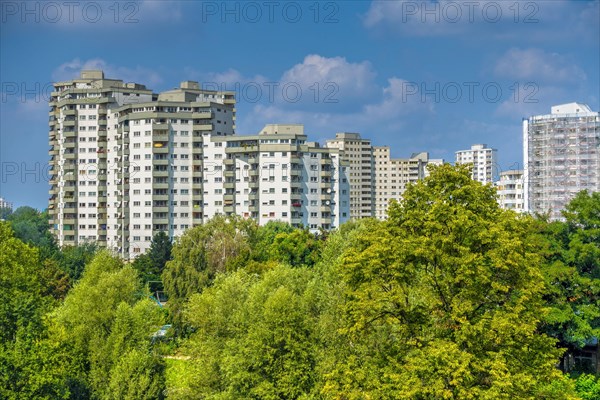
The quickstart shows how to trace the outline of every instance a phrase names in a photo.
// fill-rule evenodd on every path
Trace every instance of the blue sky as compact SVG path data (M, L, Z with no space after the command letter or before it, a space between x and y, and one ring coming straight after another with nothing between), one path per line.
M412 152L429 151L432 157L454 161L454 152L482 142L498 149L500 171L522 165L521 118L550 111L551 105L577 101L589 104L596 112L600 107L600 1L400 1L288 2L280 1L234 2L150 1L100 2L38 2L4 1L0 3L0 80L2 84L0 110L0 195L18 206L27 204L41 209L47 206L48 117L47 96L52 81L76 77L82 68L102 68L106 76L145 84L157 92L175 87L183 80L198 80L206 86L238 91L237 134L254 134L266 123L303 123L310 138L321 142L341 131L359 132L377 145L390 145L394 157L408 157Z

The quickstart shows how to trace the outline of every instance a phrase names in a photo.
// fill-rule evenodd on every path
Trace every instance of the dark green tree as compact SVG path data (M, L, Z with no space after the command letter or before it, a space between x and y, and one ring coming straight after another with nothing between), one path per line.
M138 271L143 282L156 281L161 281L161 276L166 264L171 258L172 243L168 235L165 232L161 231L152 238L151 246L148 251L144 254L136 258L133 263L133 267Z
M47 211L41 212L29 206L23 206L16 209L13 213L8 216L7 221L9 221L16 237L28 244L38 248L42 259L50 258L58 249L54 238L49 230L49 216Z
M565 222L557 221L551 223L539 218L533 226L539 235L538 239L541 244L540 253L544 257L543 272L546 285L544 298L549 311L545 316L541 330L559 341L559 346L567 349L567 355L562 360L561 367L566 370L577 370L581 372L593 372L593 366L568 363L569 357L596 338L600 337L600 194L581 192L567 205L564 212Z

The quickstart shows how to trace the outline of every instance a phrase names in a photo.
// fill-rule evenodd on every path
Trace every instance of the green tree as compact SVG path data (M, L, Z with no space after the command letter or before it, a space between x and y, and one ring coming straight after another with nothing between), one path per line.
M338 350L336 367L326 375L323 392L327 397L344 398L416 399L433 398L457 399L470 398L492 399L533 398L573 398L569 383L555 367L561 353L553 339L537 332L544 309L542 299L544 286L535 245L529 239L529 220L499 209L494 188L472 181L469 167L445 165L432 169L429 177L407 188L402 202L390 205L388 222L375 223L355 237L353 243L342 255L339 273L346 285L344 302L340 308L344 321L340 332L347 344L342 352Z
M282 232L277 234L274 238L270 248L269 254L271 259L293 266L312 266L318 261L321 244L314 234L310 233L307 229L295 229L290 232Z
M261 276L249 274L244 270L217 278L215 285L192 297L186 312L186 320L196 331L183 346L184 354L191 356L188 371L193 378L187 380L193 383L184 391L172 391L185 398L294 399L310 396L318 379L315 369L317 361L317 332L315 328L319 313L314 288L319 282L311 269L279 266Z
M75 282L80 279L86 265L90 263L98 249L97 245L93 243L86 243L73 246L64 246L51 257L56 263L58 267L68 275L71 282Z
M254 242L252 247L252 259L258 262L267 262L271 260L271 250L276 236L283 233L286 234L292 233L295 229L288 223L281 221L270 221L266 224L257 228L255 243Z
M133 263L133 267L138 271L143 282L154 281L161 281L161 275L167 262L171 259L172 243L166 232L161 231L153 237L148 252L136 258Z
M537 220L533 229L539 234L538 239L542 244L540 253L544 256L543 271L546 284L544 298L549 311L545 316L542 331L557 339L560 347L567 348L569 355L580 349L594 338L600 337L600 195L596 193L590 195L586 192L581 192L568 204L564 212L565 222L556 221L549 223L542 219ZM564 362L570 358L566 357L562 360L561 367L566 370L577 370L581 372L593 372L591 365L569 365Z
M600 399L600 379L592 374L583 374L576 378L575 384L575 388L577 393L582 400L595 400Z
M106 251L100 251L86 267L82 277L69 293L63 304L55 313L54 318L53 333L62 340L70 355L69 370L76 371L70 376L69 389L72 393L78 393L77 397L90 397L104 399L113 399L136 396L140 398L160 398L164 384L162 359L153 353L152 334L158 330L163 323L163 314L159 307L148 299L135 270L129 265L123 265L122 261L112 256Z
M49 230L49 216L47 211L41 212L29 206L23 206L16 209L13 213L8 216L7 221L9 221L16 237L28 244L40 248L40 255L42 259L50 258L58 249L55 240Z
M45 399L64 398L67 394L63 384L64 376L62 372L49 367L59 365L64 357L49 340L44 320L45 314L51 310L55 303L54 299L46 293L44 274L45 270L40 263L37 250L27 245L14 236L8 223L0 221L0 265L2 270L0 274L0 354L0 398L9 399Z
M162 275L164 287L169 299L169 309L179 332L182 330L180 312L183 305L192 294L198 293L211 284L217 274L238 269L246 264L251 254L251 245L255 240L257 225L253 220L247 220L237 216L226 217L222 216L217 216L206 223L186 231L182 236L178 238L172 249L172 260L168 261Z

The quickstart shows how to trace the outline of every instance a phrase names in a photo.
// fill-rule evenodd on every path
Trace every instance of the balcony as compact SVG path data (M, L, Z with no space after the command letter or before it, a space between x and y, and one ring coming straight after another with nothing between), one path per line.
M153 159L153 165L162 166L166 166L169 164L169 160L166 158L161 158L157 159Z
M213 130L213 125L211 124L195 124L194 122L193 127L194 130L208 131Z

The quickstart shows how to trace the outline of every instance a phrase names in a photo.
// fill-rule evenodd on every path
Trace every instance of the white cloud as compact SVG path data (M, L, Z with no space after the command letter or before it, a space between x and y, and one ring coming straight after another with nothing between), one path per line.
M295 65L284 73L281 79L282 84L291 82L299 84L302 88L307 90L317 83L322 87L329 83L335 84L339 90L341 97L363 97L371 94L375 91L376 87L374 82L375 74L370 63L366 61L355 63L348 62L344 57L325 57L315 54L311 54L304 58L303 62Z
M434 110L432 104L428 101L423 101L419 93L415 92L409 82L399 78L393 77L388 80L388 86L379 89L379 95L372 101L362 105L358 111L350 111L314 112L310 110L288 107L284 107L280 104L262 105L255 105L252 112L248 114L244 120L238 119L238 132L246 134L256 132L264 125L268 123L303 123L313 131L320 132L333 132L348 131L368 133L377 127L379 133L397 134L409 119L410 120L432 114Z
M78 77L81 70L92 69L96 69L103 70L105 78L114 79L120 79L126 82L133 82L143 84L151 89L162 82L162 78L155 70L138 66L134 68L113 65L108 63L104 60L98 58L96 59L83 60L76 58L62 64L53 71L52 78L56 81L61 81L73 79Z
M540 49L533 48L527 49L511 48L503 55L497 61L494 68L494 74L499 77L506 78L524 80L530 80L536 82L547 82L560 83L579 82L586 79L586 75L583 70L576 65L569 62L567 58L557 53L548 53Z

